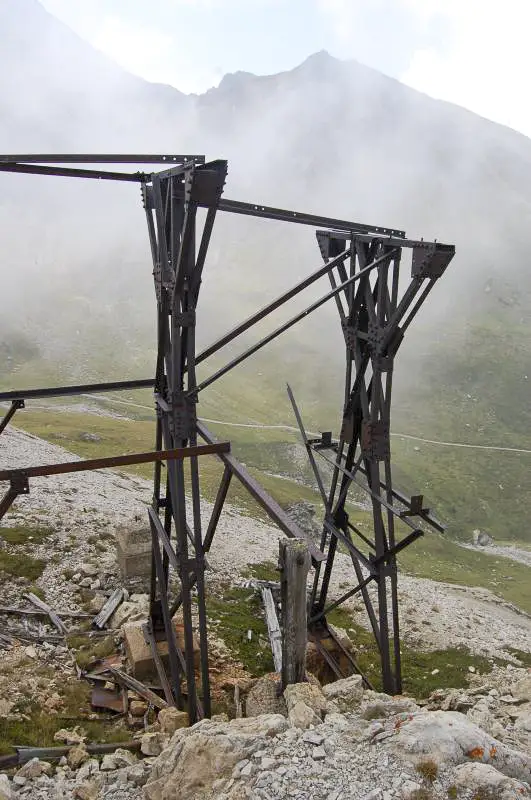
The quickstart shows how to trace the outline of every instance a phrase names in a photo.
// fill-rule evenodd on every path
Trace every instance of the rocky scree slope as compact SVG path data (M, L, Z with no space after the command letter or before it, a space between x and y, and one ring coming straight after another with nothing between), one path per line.
M190 728L179 728L181 712L169 708L159 713L159 720L140 736L142 760L122 749L100 760L88 757L81 739L56 766L34 759L19 769L14 776L0 775L1 800L67 800L99 800L103 798L148 800L281 800L286 798L330 800L519 800L531 796L531 671L509 667L477 679L466 691L435 692L423 709L410 698L389 696L364 689L359 675L320 687L316 681L289 686L279 698L276 675L258 679L246 700L249 712L253 693L256 716L229 720L223 715L200 722Z

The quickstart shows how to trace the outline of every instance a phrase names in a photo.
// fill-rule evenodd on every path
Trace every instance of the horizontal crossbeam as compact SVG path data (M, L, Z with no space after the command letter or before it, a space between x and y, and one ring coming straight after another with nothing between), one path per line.
M73 462L67 462L24 468L0 471L0 480L12 480L17 477L30 478L108 468L175 459L180 460L191 457L212 454L221 455L230 453L230 442L217 442L201 446L188 447L118 456L113 456L96 459L90 459Z
M84 163L97 164L101 163L122 164L180 164L192 161L197 164L205 163L205 156L199 155L153 154L107 154L97 153L95 154L18 154L0 155L0 164L24 163L29 164L53 164Z

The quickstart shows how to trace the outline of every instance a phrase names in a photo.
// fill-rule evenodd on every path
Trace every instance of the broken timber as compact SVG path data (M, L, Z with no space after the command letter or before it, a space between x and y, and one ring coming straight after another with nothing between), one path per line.
M124 596L124 592L122 588L117 588L107 600L98 614L94 617L92 625L101 631L104 628L112 615L123 601Z
M282 636L278 620L274 601L271 588L262 585L261 591L265 612L267 625L273 658L275 671L279 673L282 671Z
M117 682L125 686L140 695L156 708L163 709L168 707L168 703L149 689L139 681L133 678L118 668L110 667L109 672Z
M289 684L299 683L306 680L307 612L307 580L310 563L310 557L306 541L302 540L292 539L279 541L279 562L281 574L282 651L282 687L284 688Z
M49 605L31 592L24 595L23 596L39 609L47 614L50 620L57 630L62 634L67 634L68 630L62 621Z

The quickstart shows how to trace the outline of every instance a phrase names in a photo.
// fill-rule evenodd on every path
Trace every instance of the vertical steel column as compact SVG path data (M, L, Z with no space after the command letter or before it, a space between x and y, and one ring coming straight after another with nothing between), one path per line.
M151 185L144 184L143 193L154 266L154 276L158 307L158 346L156 375L157 441L161 437L166 449L197 444L195 323L201 275L216 213L226 174L226 162L219 161L200 166L192 165L151 176ZM188 482L183 461L167 462L166 498L160 498L161 482L160 470L155 473L155 488L152 514L164 509L164 526L152 525L153 535L162 536L175 548L175 561L164 547L162 556L155 538L152 584L151 619L154 630L163 624L169 648L173 647L172 615L177 605L182 607L184 634L184 652L177 652L180 668L185 673L187 705L190 724L211 712L205 595L205 549L202 537L199 473L198 458L191 457ZM197 596L198 634L203 704L199 701L194 658L194 636L192 591L195 585ZM170 603L169 593L172 562L174 563L180 584L177 603ZM207 208L206 221L198 237L196 219L199 205ZM191 508L187 508L187 490L191 494ZM180 692L175 686L176 700ZM199 245L196 254L196 237Z
M346 346L345 400L340 438L336 448L336 460L325 515L322 549L328 544L326 562L322 576L316 573L312 596L312 614L318 619L323 617L339 537L351 543L351 526L345 506L350 488L358 470L365 474L372 507L374 542L362 538L373 548L367 560L357 556L355 550L349 551L380 655L383 689L392 694L402 689L396 559L390 443L391 394L394 359L405 330L437 279L442 275L454 252L451 246L404 241L398 242L376 236L372 237L351 233L350 278L358 272L363 273L356 288L351 283L336 300ZM318 243L326 263L346 247L347 235L318 232ZM412 247L412 281L399 298L399 278L402 247ZM375 606L367 588L371 579L377 584L377 602ZM344 283L348 275L342 263L337 269L340 283ZM332 271L329 278L334 288L337 284ZM370 565L369 579L363 574ZM366 270L374 262L375 270Z

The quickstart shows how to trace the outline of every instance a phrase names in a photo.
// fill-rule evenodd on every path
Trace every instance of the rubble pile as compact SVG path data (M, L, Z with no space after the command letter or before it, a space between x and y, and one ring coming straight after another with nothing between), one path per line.
M528 616L483 589L452 586L405 576L401 579L404 639L410 645L436 650L465 644L472 653L487 655L494 670L486 676L470 672L467 689L440 689L425 700L389 696L364 689L358 676L329 683L309 646L307 668L316 675L279 693L278 674L252 680L213 627L209 641L213 700L237 716L233 720L221 714L188 728L187 714L168 706L156 674L149 673L150 651L144 629L149 609L145 575L135 575L145 543L142 532L152 484L137 478L113 473L87 473L44 482L2 521L6 525L44 524L52 530L48 538L27 548L21 544L11 546L12 555L30 553L46 566L34 585L18 577L8 580L0 611L0 717L8 724L32 725L34 709L55 725L54 743L62 752L39 748L18 755L0 776L0 800L114 800L215 800L281 800L285 798L327 800L448 800L514 800L529 796L531 739L531 676L518 659L518 651L529 651L531 624ZM230 508L220 522L219 545L210 553L210 590L219 581L242 582L242 570L275 550L277 531ZM7 443L5 461L21 462L66 460L64 451L20 432L5 431L0 449ZM337 597L352 578L349 560L339 553L331 587ZM105 718L117 723L111 742L89 735L89 725ZM73 709L68 708L65 687L86 689L83 711L76 697ZM291 513L312 528L312 509L301 503ZM513 663L494 667L496 656ZM180 620L174 617L176 635L181 637ZM164 642L154 642L164 660ZM443 662L430 675L445 672ZM115 530L121 529L116 553ZM212 507L204 503L207 518Z
M99 800L103 798L141 800L281 800L285 798L327 800L519 800L531 796L531 670L500 666L487 676L473 676L468 690L437 690L423 706L406 697L393 697L363 688L361 676L352 676L321 688L316 681L286 687L281 713L261 713L259 697L270 703L270 691L256 691L257 683L272 684L279 676L262 677L254 686L252 709L257 716L231 719L222 714L187 728L186 714L170 707L160 711L156 722L135 736L137 753L122 747L101 756L90 755L81 731L60 731L56 737L70 744L68 751L55 763L34 757L9 776L0 777L0 800Z

